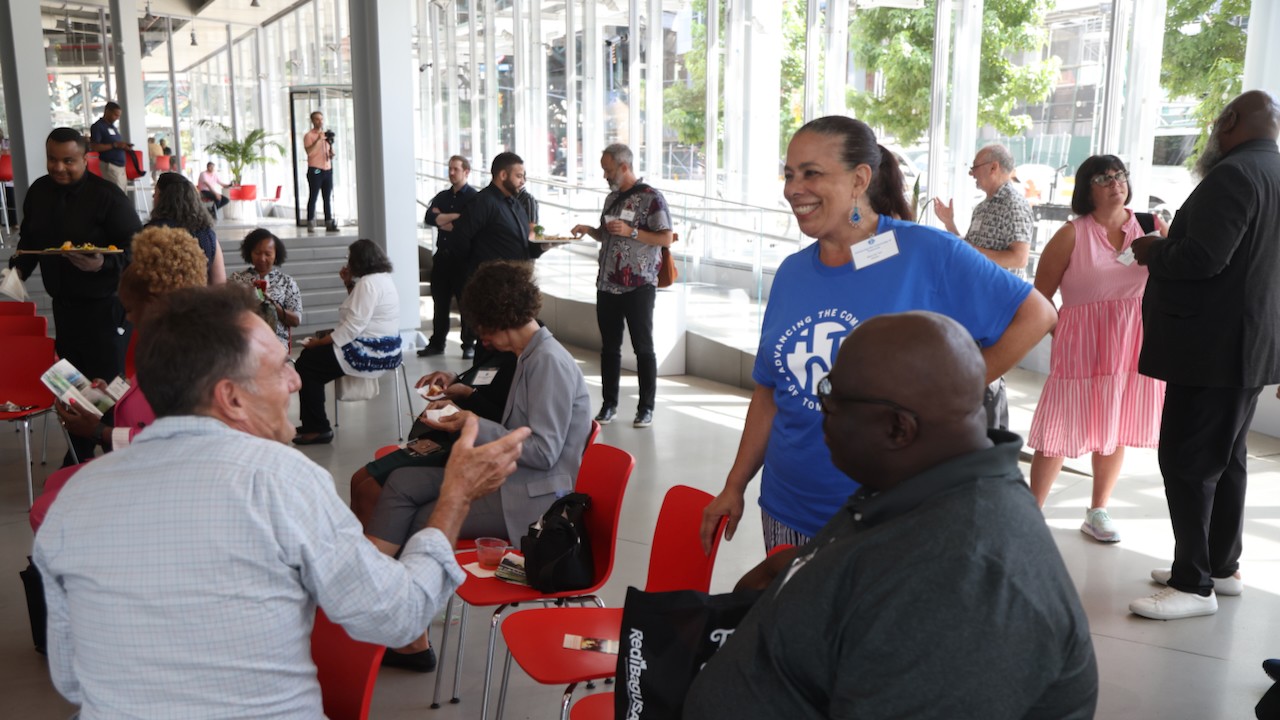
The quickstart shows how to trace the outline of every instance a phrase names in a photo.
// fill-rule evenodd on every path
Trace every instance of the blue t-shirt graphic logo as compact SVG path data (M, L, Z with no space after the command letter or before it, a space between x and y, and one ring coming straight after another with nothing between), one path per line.
M840 322L827 320L818 322L796 334L792 349L784 354L786 359L784 372L793 396L803 393L809 396L805 403L812 402L816 408L816 388L819 381L829 373L835 359L840 343L851 330L850 326Z

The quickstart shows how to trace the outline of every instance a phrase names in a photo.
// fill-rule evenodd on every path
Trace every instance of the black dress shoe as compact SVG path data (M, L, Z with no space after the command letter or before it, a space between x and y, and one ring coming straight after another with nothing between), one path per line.
M462 349L462 358L469 360L474 359L475 351L473 347L468 347Z
M1280 682L1280 659L1269 659L1263 661L1262 666L1265 673L1275 682Z
M638 410L633 423L633 427L640 428L647 428L652 424L653 418L653 412L649 409Z
M331 443L334 437L332 430L315 433L301 433L295 436L292 443L299 446L318 444L327 444Z
M444 346L434 346L428 345L420 349L416 352L418 357L426 357L444 354L445 350Z
M428 673L435 670L437 666L437 658L433 648L429 648L423 651L415 653L401 653L389 648L385 652L382 661L382 666L396 667L422 673Z
M605 404L600 410L594 420L601 425L606 425L611 423L616 415L616 408Z

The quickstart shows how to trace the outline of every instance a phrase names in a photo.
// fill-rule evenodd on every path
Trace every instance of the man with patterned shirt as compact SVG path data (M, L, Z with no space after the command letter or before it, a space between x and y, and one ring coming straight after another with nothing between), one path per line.
M597 316L601 337L602 407L595 419L602 424L609 424L616 414L620 384L622 332L625 320L636 354L640 396L633 426L640 428L651 426L656 394L657 363L653 340L653 312L656 295L658 272L662 261L661 248L670 246L673 236L667 203L661 193L638 180L634 172L632 151L624 144L616 143L605 148L601 161L604 178L612 191L606 198L599 226L577 225L572 230L574 237L588 235L601 243L597 281Z
M1029 257L1029 246L1034 229L1034 218L1029 203L1011 181L1015 166L1010 150L1001 144L990 144L978 151L969 172L978 188L988 196L974 208L969 229L962 237L983 255L1015 275L1025 279L1025 270ZM1008 414L1005 381L1003 376L989 385L985 402L989 428L1008 429ZM954 201L944 204L935 198L934 211L950 233L961 236L954 222Z
M137 348L138 380L158 419L129 445L87 465L68 482L37 533L33 556L42 575L48 607L48 658L53 684L64 697L81 706L80 719L131 717L320 718L324 710L309 643L317 606L357 640L400 647L419 637L466 575L454 558L453 544L473 501L497 489L513 470L528 430L523 427L496 441L475 448L476 423L468 423L451 452L439 501L424 527L410 538L398 560L382 554L363 535L361 526L336 493L331 474L285 444L295 432L286 410L300 383L286 350L256 312L250 295L234 285L176 291L161 310L150 316Z

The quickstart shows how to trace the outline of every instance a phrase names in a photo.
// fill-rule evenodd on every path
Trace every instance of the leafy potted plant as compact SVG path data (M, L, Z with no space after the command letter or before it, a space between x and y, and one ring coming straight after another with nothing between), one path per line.
M222 137L206 145L205 151L226 161L235 187L240 188L239 197L234 199L254 199L256 195L256 185L242 185L244 171L251 166L275 161L277 155L283 155L284 146L261 129L250 130L242 139L235 138L231 128L222 123L202 121L202 125L213 126L220 130ZM268 150L275 150L275 155L270 154Z

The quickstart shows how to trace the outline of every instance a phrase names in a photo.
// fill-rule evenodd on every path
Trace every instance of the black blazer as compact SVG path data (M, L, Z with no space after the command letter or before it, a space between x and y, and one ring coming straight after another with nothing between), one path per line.
M1143 374L1177 384L1202 387L1250 388L1280 382L1280 153L1274 140L1254 140L1237 146L1209 172L1175 216L1167 240L1153 244L1148 267L1150 273L1143 304L1144 338L1139 367Z

